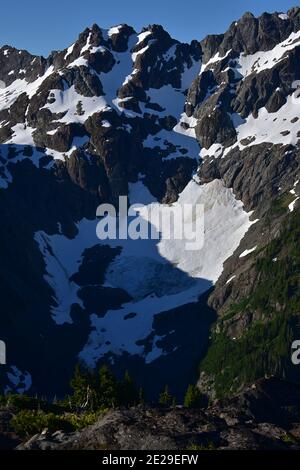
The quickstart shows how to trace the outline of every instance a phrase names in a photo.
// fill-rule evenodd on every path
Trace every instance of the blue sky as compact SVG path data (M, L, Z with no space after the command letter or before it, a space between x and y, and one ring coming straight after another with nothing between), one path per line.
M246 11L251 11L256 15L266 11L285 11L291 7L297 5L297 1L279 0L175 0L151 0L144 2L140 0L52 0L46 4L40 0L14 0L13 3L7 2L1 2L0 24L0 45L8 44L19 48L26 49L33 53L47 55L52 50L62 49L70 45L82 30L94 23L105 28L121 23L127 23L133 26L137 31L146 25L156 23L162 24L174 38L188 42L192 39L201 39L208 34L224 32L232 21L239 18Z

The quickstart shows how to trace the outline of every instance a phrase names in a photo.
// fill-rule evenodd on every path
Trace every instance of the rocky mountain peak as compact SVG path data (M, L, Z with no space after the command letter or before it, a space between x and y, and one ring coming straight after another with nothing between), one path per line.
M288 10L287 14L289 17L293 17L297 16L300 12L300 7L296 6Z
M240 20L233 22L228 30L225 34L207 36L201 43L203 50L203 61L208 62L218 49L221 57L230 51L237 53L253 54L260 50L265 51L272 49L275 45L284 40L292 33L299 30L299 22L300 18L298 6L287 13L264 13L259 17L255 17L252 13L248 12L243 15Z
M14 371L7 370L5 386L13 388L22 375L25 389L32 379L34 390L58 393L54 384L61 383L60 393L64 393L69 379L66 374L79 358L91 368L108 361L119 373L126 364L155 395L164 384L150 378L158 375L174 387L178 396L182 396L183 386L195 374L185 364L199 362L205 351L211 319L216 315L207 304L208 290L215 286L209 305L222 313L224 306L248 293L259 277L251 264L279 232L280 225L293 216L298 204L299 155L298 144L300 134L299 99L295 84L300 78L300 10L296 8L286 14L265 14L258 18L248 13L230 26L227 32L187 44L174 39L159 25L150 25L139 33L125 23L105 30L96 25L84 30L69 48L52 53L47 60L4 45L0 51L0 79L5 83L0 90L0 205L4 225L12 228L1 234L0 292L5 310L13 313L21 341L13 359ZM100 243L96 236L96 207L103 202L117 204L119 195L127 195L130 201L154 206L157 210L167 210L170 204L178 216L182 202L204 204L206 217L205 244L197 253L188 253L181 241L143 240L137 251L127 244ZM242 326L260 314L251 310L245 318L240 315L227 331L241 333ZM49 352L49 345L66 358L66 363L58 366L57 380L51 380L57 366ZM9 342L14 340L16 333L4 317L0 325ZM41 351L42 360L35 361L36 350ZM174 375L174 359L179 365ZM43 371L52 370L48 379ZM277 216L269 217L272 209Z

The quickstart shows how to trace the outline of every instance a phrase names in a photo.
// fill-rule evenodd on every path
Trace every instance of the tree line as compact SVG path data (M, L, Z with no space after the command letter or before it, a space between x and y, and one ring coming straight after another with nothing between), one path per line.
M107 365L102 365L99 370L89 370L79 364L76 365L74 373L70 383L73 393L69 398L70 404L74 407L91 410L108 409L122 406L126 407L135 406L141 404L146 404L146 398L143 388L137 388L128 371L126 371L122 379L118 380ZM196 385L190 384L187 388L184 399L183 405L188 408L202 408L207 406L207 397L200 392ZM167 384L157 398L157 403L162 406L170 407L176 405L176 398L171 392Z

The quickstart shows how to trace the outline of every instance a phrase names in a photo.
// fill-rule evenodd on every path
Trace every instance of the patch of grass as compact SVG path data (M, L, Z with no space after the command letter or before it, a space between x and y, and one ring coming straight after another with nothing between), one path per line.
M50 432L54 432L58 430L61 430L65 432L70 432L78 430L95 423L101 414L92 412L82 413L78 414L74 413L68 413L60 415L57 415L53 413L46 413L40 410L21 410L11 419L11 425L17 434L22 437L29 437L41 432L46 429Z
M11 424L17 434L22 437L29 437L41 432L45 429L51 432L58 430L71 431L72 429L65 420L64 420L59 416L57 416L53 413L45 413L42 411L22 410L13 417L11 421Z
M80 430L86 427L95 423L99 417L105 414L105 410L104 410L100 412L90 412L78 414L74 413L69 413L64 415L63 419L67 422L69 423L72 428L72 430Z
M290 445L297 444L298 444L298 440L292 435L288 433L284 435L282 439L283 442Z
M67 408L63 402L59 402L55 404L46 401L39 398L18 394L9 394L4 395L0 395L0 406L8 407L12 407L12 408L20 411L23 410L40 410L45 412L49 412L58 413L63 411L67 409Z

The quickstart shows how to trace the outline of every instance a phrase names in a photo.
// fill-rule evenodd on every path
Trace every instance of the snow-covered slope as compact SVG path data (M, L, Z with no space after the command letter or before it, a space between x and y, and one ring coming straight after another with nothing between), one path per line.
M0 89L0 207L9 230L1 235L4 305L14 313L26 353L23 358L18 349L13 359L15 370L8 371L11 388L23 370L26 383L40 389L49 389L49 380L44 376L31 348L39 349L48 368L53 371L56 357L64 353L66 357L58 374L64 390L75 361L82 360L91 366L108 359L119 373L128 367L138 368L140 376L165 368L159 379L161 383L173 357L179 362L177 385L187 379L183 362L198 362L206 336L209 313L202 297L216 284L234 290L240 270L259 252L264 239L260 232L269 201L286 188L290 191L289 212L295 210L298 204L297 149L300 130L298 86L300 49L299 43L300 9L292 9L284 17L276 14L255 18L250 13L231 25L227 33L186 44L175 41L160 25L152 25L137 33L130 26L120 25L104 30L95 25L85 30L69 48L52 54L46 59L6 46L0 48L0 80L5 84ZM128 196L130 204L144 204L137 211L143 222L161 235L153 239L129 240L98 240L96 209L100 203L118 204L118 196ZM187 203L194 211L184 216L183 225L187 233L196 227L200 242L193 250L187 248L190 240L165 238L165 227L158 227L158 213L166 220L171 214L176 230L180 226L182 209ZM26 330L28 323L34 326L35 346L27 346L32 334ZM8 324L3 325L8 338L14 333ZM186 319L193 322L186 335ZM204 334L198 341L197 328ZM51 356L49 348L58 352Z
M189 252L186 248L187 239L175 240L165 238L162 231L160 240L107 240L103 243L96 238L96 221L83 220L78 225L78 235L73 239L68 239L63 234L50 236L40 233L35 235L45 259L47 273L45 277L54 290L57 307L52 308L52 315L57 324L72 322L70 314L71 306L75 303L82 305L81 299L75 296L80 287L70 280L77 271L84 250L100 243L122 248L121 253L108 265L102 286L112 288L124 289L133 300L124 303L120 309L107 311L104 317L93 312L91 316L91 332L87 343L80 355L90 366L94 366L105 353L118 354L126 353L143 355L148 363L160 356L157 352L150 351L146 355L144 346L137 346L138 341L146 339L153 331L153 318L157 314L197 300L216 281L222 272L223 262L234 252L242 238L250 226L249 214L244 211L242 203L236 200L230 189L225 188L221 181L217 180L202 186L192 180L181 194L177 202L170 207L162 205L157 202L151 202L138 211L140 216L151 225L157 221L157 211L162 211L162 217L166 218L166 211L173 210L175 226L180 224L183 204L194 204L194 217L200 217L201 228L204 221L203 246ZM150 198L146 188L141 192L140 183L134 183L129 194L132 203L145 204ZM134 314L130 321L126 318L129 313ZM170 331L174 328L170 325Z

